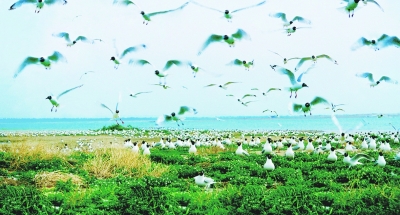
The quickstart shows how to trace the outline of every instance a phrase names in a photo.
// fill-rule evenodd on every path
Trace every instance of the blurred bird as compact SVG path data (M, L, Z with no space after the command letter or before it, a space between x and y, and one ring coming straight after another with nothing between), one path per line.
M88 38L84 36L79 36L74 40L72 42L69 36L69 33L65 32L59 32L61 33L56 33L52 35L55 37L64 38L67 43L67 47L71 47L77 43L79 41L81 41L87 43L94 43L94 40Z
M132 93L128 96L131 96L133 98L137 98L138 95L142 94L151 93L151 91L148 91L144 92L139 92L134 94Z
M278 116L277 112L272 110L266 109L267 110L263 110L262 113L268 112L275 113L276 116Z
M384 157L382 152L379 152L379 154L378 158L375 162L375 165L377 165L381 167L384 167L386 165L386 161Z
M207 48L210 43L215 42L222 42L222 41L226 42L229 46L230 47L234 47L237 40L245 39L250 40L250 36L243 30L242 29L238 29L236 33L235 33L230 36L226 35L222 35L212 34L206 41L203 45L198 54L199 55Z
M314 106L320 104L325 104L329 105L328 101L321 97L316 97L310 102L308 102L303 105L301 104L293 104L293 111L297 112L301 110L303 111L305 117L307 112L310 112L310 115L312 115L311 110L312 106Z
M79 88L83 86L83 84L72 88L65 91L60 94L59 94L55 99L53 95L47 97L45 98L50 100L48 101L50 101L52 105L51 112L53 111L53 108L55 108L55 112L57 112L57 108L61 105L60 104L58 101L60 97L73 90Z
M119 103L116 104L116 107L115 112L113 111L108 107L104 104L101 103L101 106L107 109L111 112L112 116L111 120L115 120L117 124L118 125L119 125L118 120L118 119L120 120L122 124L124 124L123 120L119 117L119 113L120 111L118 109L118 105Z
M212 178L206 177L205 178L204 171L203 171L201 172L200 172L198 176L194 177L195 181L195 184L199 185L198 186L209 188L211 184L215 183L215 182Z
M254 65L254 60L250 61L236 59L231 62L226 65L231 65L242 66L246 69L245 70L249 71L250 67L253 67Z
M275 165L273 163L271 159L272 158L271 154L267 154L266 156L267 158L266 162L263 167L264 169L269 170L273 170L275 169Z
M300 60L297 65L296 64L295 71L296 71L302 66L305 61L311 60L314 62L312 63L317 63L317 60L321 58L325 58L333 62L335 63L333 64L338 64L336 60L333 59L329 56L325 54L320 54L322 55L318 55L316 56L312 55L311 57L306 57L300 58Z
M339 106L346 105L344 104L340 104L334 105L336 104L331 103L331 107L327 107L326 109L330 109L334 112L339 111L345 111L341 108L336 108Z
M80 80L81 80L83 76L89 74L90 73L94 73L94 71L88 71L84 73L80 76Z
M226 90L228 85L236 83L242 83L240 82L228 82L222 85L218 85L218 87ZM205 87L217 86L217 84L210 84L206 86Z
M344 152L344 157L343 162L347 164L349 164L349 168L356 165L361 164L363 164L358 161L361 159L366 159L372 161L376 160L372 157L368 155L364 154L357 154L352 158L350 158L347 152L345 154Z
M387 76L383 76L377 81L374 80L373 75L372 73L362 73L360 74L356 74L357 77L365 78L369 78L368 79L370 83L370 87L375 87L381 83L383 81L388 82L386 83L398 84L398 81L393 80Z
M266 91L268 92L263 92L262 95L265 96L270 92L273 91L277 90L281 91L281 89L279 88L270 88Z
M114 42L114 48L116 52L116 55L114 56L112 56L110 60L114 62L114 68L117 69L121 63L121 61L128 53L135 52L139 50L147 48L145 44L140 44L136 46L129 47L126 49L120 54L119 53L117 49L115 43L115 39Z
M245 156L250 156L248 152L244 150L243 151L242 144L243 143L239 142L237 143L238 147L237 150L235 152L236 155Z
M173 66L173 65L177 66L181 66L185 65L180 61L176 60L171 60L167 61L164 67L161 71L152 65L149 61L141 59L139 60L131 59L129 62L129 64L136 64L142 66L147 64L152 66L155 71L154 74L159 77L159 81L160 86L162 83L162 79L164 79L164 84L162 85L166 85L166 79L168 75L169 77L169 72L165 72Z
M386 34L382 34L376 41L375 39L369 40L364 37L362 37L355 42L351 47L351 48L353 51L358 49L364 46L367 46L375 50L376 51L389 46L394 46L399 47L400 45L400 41L398 37L394 36L390 36Z
M297 91L305 87L309 87L304 83L301 84L296 81L294 74L289 70L285 68L275 65L271 65L271 68L276 71L280 73L281 74L285 75L289 78L291 85L290 87L286 88L286 90L290 91L290 98L292 97L292 93L295 92L295 98L297 98Z
M197 114L197 110L194 108L186 106L181 106L179 111L177 114L174 112L173 112L169 115L163 115L157 118L156 123L157 125L161 125L163 122L167 122L174 121L176 122L178 126L180 126L179 122L181 122L182 125L184 125L183 122L184 118L181 116L184 115L186 113L190 113Z
M307 24L311 24L311 21L299 16L295 16L292 20L288 21L286 18L286 14L282 12L277 12L279 13L270 13L269 15L270 17L279 18L283 21L283 27L288 27L294 23L296 21Z
M47 69L51 69L52 62L56 63L57 62L59 61L66 62L66 60L65 58L60 52L56 51L54 53L46 58L42 57L32 57L30 56L26 58L20 66L18 70L14 73L14 78L16 78L22 71L26 66L33 64L40 64L44 66L46 70Z
M35 13L39 13L41 9L42 9L44 5L52 5L56 3L63 3L63 5L67 4L67 0L20 0L10 6L9 10L13 10L23 5L24 4L36 4L36 6Z
M361 0L342 0L342 1L347 3L347 5L343 7L339 8L339 10L348 12L349 14L349 18L354 16L354 11L358 6L358 4ZM362 0L363 1L366 6L367 2L371 2L378 6L382 11L384 11L383 10L379 4L376 1L372 0ZM353 12L352 14L350 13Z

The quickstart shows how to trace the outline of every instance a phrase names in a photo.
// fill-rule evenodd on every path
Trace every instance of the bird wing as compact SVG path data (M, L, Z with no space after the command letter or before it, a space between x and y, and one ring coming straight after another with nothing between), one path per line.
M126 5L127 6L131 4L135 5L135 3L129 0L114 0L113 4L119 4Z
M223 85L225 87L231 84L236 83L241 83L239 82L228 82Z
M66 0L44 0L44 3L48 5L51 5L55 3L59 2L61 2L59 3L64 2L65 5L67 2Z
M274 90L282 90L279 88L272 88L268 89L267 93Z
M380 82L383 81L394 84L398 84L398 81L393 80L387 76L382 76L379 80Z
M308 24L311 24L311 21L303 18L304 17L297 16L292 19L293 22L296 21Z
M107 109L113 114L115 113L110 109L110 108L105 105L106 104L101 103L101 106Z
M72 42L70 40L69 33L65 32L61 32L57 34L52 34L52 36L63 38L68 42Z
M199 51L198 55L200 55L207 47L211 42L218 42L222 40L223 40L223 36L221 35L212 34L206 41L203 45L202 47Z
M257 88L253 88L250 90L260 90Z
M363 73L361 74L356 74L357 77L365 78L369 78L367 79L371 82L375 82L373 78L373 74L371 73Z
M339 133L342 133L342 128L337 118L333 112L331 114L331 118L333 122L337 127L339 129Z
M284 22L287 22L286 15L286 14L282 12L277 12L279 13L270 13L269 16L271 17L278 18L282 18L280 19Z
M153 91L148 91L144 92L139 92L134 94L133 97L138 95L147 93L151 93Z
M52 54L53 55L48 56L48 59L52 61L56 62L60 60L60 61L64 61L65 63L66 59L65 58L60 52L56 51Z
M142 66L147 64L151 65L151 63L149 61L141 59L136 60L132 59L129 61L129 64L134 64L132 63Z
M372 161L376 160L374 158L370 156L365 154L360 153L356 155L352 158L351 159L352 162L355 162L359 160L364 158L368 160Z
M127 54L131 52L137 51L141 49L145 49L146 47L146 45L145 44L141 44L136 46L130 47L128 48L123 51L120 57L121 59Z
M316 56L316 58L325 58L331 61L335 62L336 61L329 56L325 54L321 54L321 55Z
M369 45L373 43L372 42L363 37L362 37L358 40L357 41L357 42L353 44L351 48L353 51L365 45Z
M305 61L313 59L310 57L303 57L305 58L301 58L297 65L296 64L295 71L296 71L302 66Z
M213 8L206 6L205 6L194 1L189 1L192 3L199 6L212 10L222 13L224 13L224 11Z
M153 16L161 14L163 14L171 12L178 10L181 10L182 9L190 3L188 2L186 2L186 3L179 7L174 9L163 11L155 12L147 14L149 16Z
M392 45L394 45L398 47L400 46L400 41L398 37L394 36L390 37L386 35L387 37L383 39L380 39L385 35L383 35L377 40L381 43L379 45L381 49L382 48Z
M245 39L250 39L250 37L244 30L240 29L238 29L236 33L232 34L232 37L240 40L240 39L244 38Z
M275 66L275 70L282 74L287 75L292 85L293 85L297 84L294 74L289 70L285 68L279 66Z
M261 5L267 2L265 1L263 1L257 4L253 5L238 9L232 11L231 13L239 12L240 11L254 7L260 6Z
M285 58L276 52L269 50L267 50L281 57L281 58Z
M253 94L246 94L241 98L243 99L247 97L251 97L251 96L255 97L255 95Z
M373 3L379 7L382 11L384 11L382 7L374 0L363 0L364 4L368 4L366 3L369 2Z
M168 61L167 61L163 69L163 71L168 70L172 65L181 66L183 65L183 62L182 61L174 60L170 60Z
M23 5L21 4L30 3L37 3L37 0L21 0L17 2L10 6L9 10L13 10L21 6Z
M33 57L27 57L20 66L18 70L14 73L14 78L15 78L19 75L26 66L32 64L37 64L39 62L39 58Z
M80 78L80 79L85 75L89 73L89 72L94 73L94 71L88 71L84 73L83 73Z
M81 41L87 43L93 43L94 41L90 39L86 38L88 37L82 36L78 36L75 41Z
M303 75L307 74L311 69L315 68L315 64L312 65L305 71L298 76L297 81L297 82L301 82Z
M57 96L57 100L63 95L75 89L79 88L83 86L83 84L78 86L77 86L67 90L63 92Z
M261 112L264 113L271 110L267 109Z
M215 85L217 84L210 84L208 85L204 86L206 87L217 86Z
M297 112L301 110L303 105L301 104L296 104L294 103L292 107L293 109L293 111Z
M236 65L240 66L244 63L241 61L242 60L236 59L234 60L227 65Z
M309 103L313 106L319 104L324 103L328 105L329 105L329 102L325 99L321 97L316 97Z
M181 106L179 111L178 114L181 115L185 114L187 112L193 112L194 114L198 114L197 113L196 109L186 106Z

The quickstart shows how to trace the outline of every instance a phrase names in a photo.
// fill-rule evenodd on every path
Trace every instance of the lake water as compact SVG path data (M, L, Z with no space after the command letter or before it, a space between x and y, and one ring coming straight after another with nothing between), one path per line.
M330 116L286 116L274 118L263 116L252 116L250 117L238 116L236 117L221 117L217 118L205 117L196 117L186 118L183 126L178 127L175 122L164 123L162 127L167 128L204 129L227 130L231 130L235 129L242 130L252 130L256 129L263 130L305 130L340 131ZM44 118L42 119L0 119L0 130L5 131L50 130L80 130L99 129L116 123L114 121L104 118ZM400 115L389 115L379 118L375 115L338 115L337 118L343 131L355 130L362 131L395 131L392 125L399 129L400 127ZM155 128L159 128L155 123L155 118L124 118L125 125L130 125L134 127L148 129Z

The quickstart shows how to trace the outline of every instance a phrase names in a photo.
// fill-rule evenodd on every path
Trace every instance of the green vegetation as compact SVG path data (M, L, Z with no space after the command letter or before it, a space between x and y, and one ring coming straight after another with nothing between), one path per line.
M392 159L393 153L384 154L388 163L384 168L375 166L372 162L364 161L364 165L360 165L350 168L339 159L336 163L326 162L326 154L318 155L296 152L294 161L278 155L272 158L276 167L275 171L266 171L263 167L266 157L258 154L256 150L249 149L251 157L241 157L234 154L237 145L228 146L225 151L202 147L198 147L198 155L188 155L188 148L179 148L175 150L152 148L150 157L135 154L129 149L118 146L105 146L96 148L93 152L80 151L64 153L52 149L50 143L40 142L29 146L25 143L7 144L0 145L0 214L221 214L387 214L400 214L400 162ZM196 185L193 178L202 170L217 182L215 188L210 191ZM378 152L366 152L374 157L378 157Z

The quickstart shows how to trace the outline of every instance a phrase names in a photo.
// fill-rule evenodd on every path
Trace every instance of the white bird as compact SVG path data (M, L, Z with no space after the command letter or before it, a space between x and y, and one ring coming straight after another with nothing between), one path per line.
M143 155L150 155L151 154L150 151L150 147L147 143L146 146L146 147L143 152Z
M393 80L387 76L383 76L377 81L374 80L373 75L372 73L364 73L360 74L356 74L357 77L365 78L369 78L368 79L370 83L370 87L374 87L378 85L383 81L388 82L386 83L398 84L398 81Z
M292 93L295 92L295 98L297 98L297 91L305 87L309 87L304 83L300 84L298 80L296 80L294 73L287 69L276 65L270 65L273 70L278 72L281 74L285 75L289 78L291 85L290 87L284 88L289 91L290 91L290 98L292 97Z
M271 154L267 154L267 158L266 162L263 167L265 169L269 170L273 170L275 169L275 165L273 163L271 159L272 158Z
M197 110L194 108L186 106L181 106L179 111L177 114L174 112L171 113L171 115L162 115L157 118L156 123L157 125L161 125L163 122L168 121L166 122L174 121L176 122L178 126L180 126L179 121L180 121L182 125L184 125L183 122L184 118L181 116L184 115L186 113L190 113L197 114Z
M189 154L196 154L197 152L196 145L195 147L195 143L192 139L191 144L191 145L189 149Z
M399 161L400 161L400 152L399 152L395 155L394 160Z
M138 148L137 142L133 142L133 144L132 151L137 154L139 153L139 146Z
M384 167L386 165L386 161L384 157L382 152L379 152L379 155L377 161L376 160L375 165L377 165L381 167Z
M250 156L248 152L244 150L243 151L242 144L243 143L239 142L237 143L238 147L235 153L236 155L245 156Z
M356 165L361 164L359 165L363 164L359 162L359 160L364 158L371 161L375 161L376 160L372 157L368 155L364 154L358 154L356 155L352 158L350 158L347 152L345 154L344 152L344 157L343 161L344 163L349 164L349 168Z
M295 154L292 148L292 144L290 144L285 153L285 156L293 159Z
M331 146L330 153L327 158L327 160L332 161L337 161L337 156L335 150L335 149L336 148L332 147Z
M107 109L111 112L112 116L111 120L115 120L117 124L118 125L119 125L118 120L118 119L120 120L122 124L124 124L123 120L119 117L119 113L120 111L118 109L118 105L119 103L116 104L116 107L115 112L110 109L110 108L105 105L106 104L101 103L101 106Z
M204 172L203 170L202 172L200 172L198 176L194 177L195 181L195 183L199 186L200 186L204 187L209 188L211 184L215 183L215 182L212 178L206 177L205 178Z
M146 49L146 45L145 44L141 44L134 46L126 48L121 54L119 53L114 40L114 48L116 52L116 55L111 57L110 60L114 62L114 68L117 69L121 63L121 61L128 53L135 52L142 49ZM130 61L129 62L130 64Z
M46 97L47 100L48 98L52 105L51 111L53 111L53 108L55 108L55 112L57 112L57 109L60 105L59 101L58 101L60 97L73 90L79 88L83 86L83 84L78 86L77 86L67 90L61 93L60 93L55 99L53 95Z
M277 18L281 18L281 19L283 23L283 27L288 27L294 23L296 21L307 24L311 24L311 21L304 18L300 16L296 16L292 19L289 21L287 20L286 15L286 14L282 12L277 12L279 13L270 13L269 16L272 17Z
M267 154L271 154L273 150L271 145L268 140L264 145L262 150L262 154L266 153Z

